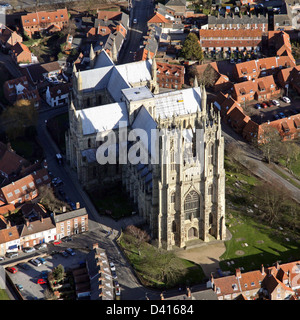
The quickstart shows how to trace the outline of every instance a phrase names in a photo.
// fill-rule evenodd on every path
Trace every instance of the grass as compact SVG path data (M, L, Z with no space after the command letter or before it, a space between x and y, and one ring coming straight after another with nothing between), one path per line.
M4 289L0 289L0 300L10 300L8 295L6 291Z
M205 276L203 270L199 265L187 260L174 256L172 264L181 265L181 274L173 281L167 282L169 281L164 282L160 280L159 274L156 275L154 271L151 276L147 270L148 268L155 270L160 263L158 259L164 255L173 254L168 251L158 251L159 249L147 243L143 243L138 249L134 238L124 232L120 238L119 243L124 252L137 274L141 282L145 286L163 289L175 287L179 285L191 285L201 283ZM144 260L148 256L146 266ZM156 256L158 252L160 256Z
M262 220L261 210L264 204L256 205L255 192L255 188L259 185L260 180L248 172L237 163L231 160L226 155L225 159L226 177L226 202L227 206L226 211L226 225L232 235L231 239L225 242L226 251L220 258L220 266L222 270L228 270L233 271L238 267L243 267L245 271L257 269L263 264L268 267L279 260L285 262L300 259L299 241L300 237L297 233L292 231L291 218L288 210L288 206L282 210L281 215L277 222L270 226L266 221ZM293 200L287 199L286 201L287 205L291 204ZM230 264L233 260L234 264ZM287 242L286 238L290 239Z

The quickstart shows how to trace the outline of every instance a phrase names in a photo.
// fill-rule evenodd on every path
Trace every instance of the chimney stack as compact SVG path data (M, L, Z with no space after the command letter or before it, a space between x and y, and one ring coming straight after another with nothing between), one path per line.
M263 276L265 273L264 267L262 263L261 268L261 272Z
M99 247L98 243L94 243L92 248L94 249L99 248Z
M62 208L62 212L66 212L66 206L63 206Z
M80 202L76 202L76 209L80 209Z
M241 278L241 273L240 268L237 268L236 271L236 276L237 278Z

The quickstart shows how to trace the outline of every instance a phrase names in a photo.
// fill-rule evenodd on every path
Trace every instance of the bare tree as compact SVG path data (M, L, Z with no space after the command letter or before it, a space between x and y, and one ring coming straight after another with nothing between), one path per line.
M142 244L149 241L150 239L150 237L146 231L139 228L133 225L131 225L126 228L126 232L131 235L136 239L136 245L139 251L139 256L140 254L140 250L139 250Z

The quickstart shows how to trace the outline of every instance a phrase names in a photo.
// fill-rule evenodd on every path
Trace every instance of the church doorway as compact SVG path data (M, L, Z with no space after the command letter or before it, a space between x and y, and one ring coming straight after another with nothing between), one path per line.
M191 239L198 238L198 232L196 228L193 227L189 229L188 232L188 237L189 241Z

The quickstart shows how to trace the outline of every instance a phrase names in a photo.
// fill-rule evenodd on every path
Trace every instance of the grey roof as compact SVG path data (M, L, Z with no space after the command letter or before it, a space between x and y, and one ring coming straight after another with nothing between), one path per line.
M96 248L88 253L86 260L86 265L88 272L90 280L90 291L91 297L90 295L91 300L100 300L98 299L107 300L113 300L113 285L112 280L111 273L108 260L105 250L100 248ZM96 265L100 262L102 266ZM101 288L98 286L104 286Z
M193 292L193 289L192 292L192 297L188 299L186 294L180 294L168 297L166 293L165 296L165 300L187 300L185 301L192 300L218 300L217 294L211 289L205 289L207 290L202 290Z
M165 5L165 6L169 7L167 6L186 6L186 0L170 0L166 2Z
M281 14L279 15L274 15L274 25L275 27L277 23L278 25L279 26L291 26L292 24L291 20L289 16L290 15L285 14Z
M110 57L105 50L102 50L96 58L96 62L95 63L94 69L99 68L101 68L109 66L113 66L114 64Z
M117 52L119 52L121 47L124 40L123 34L122 33L117 31L118 32L112 33L110 33L108 37L104 46L104 49L112 51L114 41L116 46Z
M152 92L150 91L148 87L144 86L145 87L139 87L124 89L122 90L123 94L127 99L129 101L137 101L145 99L153 98L154 96Z
M252 15L251 17L247 15L242 15L241 17L238 15L227 15L225 18L222 14L218 17L214 16L208 16L208 25L223 24L227 25L230 24L246 24L255 23L257 24L268 23L268 17L267 17L263 15L258 16L256 15Z
M57 212L54 218L56 224L57 223L74 218L82 216L87 214L86 208L81 208L76 210L70 211L63 213L57 214Z

